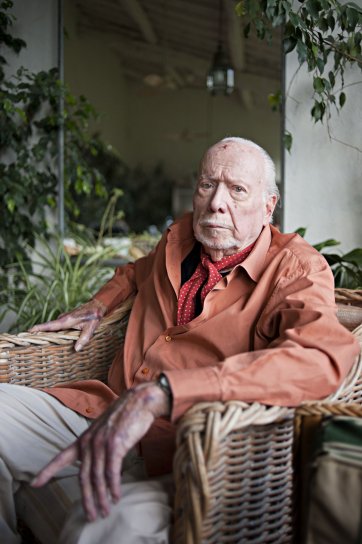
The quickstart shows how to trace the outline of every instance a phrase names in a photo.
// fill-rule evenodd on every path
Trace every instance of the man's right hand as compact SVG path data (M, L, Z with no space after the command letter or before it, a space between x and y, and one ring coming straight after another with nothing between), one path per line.
M30 329L30 332L53 332L72 328L82 331L74 347L75 351L80 351L89 341L92 337L95 331L106 311L104 304L94 299L74 310L61 315L55 320L47 322L42 324L36 325Z

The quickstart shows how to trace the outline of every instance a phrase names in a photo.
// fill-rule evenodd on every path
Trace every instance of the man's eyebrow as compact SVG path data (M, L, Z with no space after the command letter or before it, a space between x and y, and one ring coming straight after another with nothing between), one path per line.
M218 179L219 178L210 176L203 174L199 174L198 179L201 180L199 179L204 179L212 181L218 181Z
M208 179L212 181L218 181L220 178L217 176L210 175L201 173L199 175L200 178L204 178Z

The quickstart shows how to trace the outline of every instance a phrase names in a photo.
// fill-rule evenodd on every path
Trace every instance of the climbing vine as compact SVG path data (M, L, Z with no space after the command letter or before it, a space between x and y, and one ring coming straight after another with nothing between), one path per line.
M344 74L347 66L356 65L362 72L362 57L361 53L362 31L362 10L357 4L350 2L342 4L336 0L301 0L294 2L287 0L243 0L236 5L236 13L245 19L244 32L247 37L253 30L260 39L271 39L273 28L281 27L282 31L284 51L286 55L295 50L297 54L300 67L305 64L311 75L311 91L313 98L311 113L314 122L321 122L326 118L330 118L333 107L340 112L346 101ZM271 102L274 106L280 101L281 97L280 93L271 97Z

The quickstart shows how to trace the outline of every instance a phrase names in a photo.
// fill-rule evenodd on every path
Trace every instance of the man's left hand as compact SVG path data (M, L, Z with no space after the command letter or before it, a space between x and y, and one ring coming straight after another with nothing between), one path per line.
M72 444L55 457L35 478L31 485L35 487L40 487L46 483L63 468L79 460L81 464L79 476L84 510L90 522L95 520L99 512L104 518L110 513L110 499L115 504L121 497L121 472L123 460L126 455L139 441L146 433L156 417L170 415L170 400L165 392L153 381L130 390L123 396L112 404L106 412L92 423L90 427Z

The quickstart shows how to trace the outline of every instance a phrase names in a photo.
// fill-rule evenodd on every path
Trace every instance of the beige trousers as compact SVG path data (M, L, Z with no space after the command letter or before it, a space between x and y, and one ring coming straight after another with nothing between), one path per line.
M358 544L362 542L362 529L361 525L362 515L362 465L360 460L341 458L330 456L321 456L315 463L309 498L309 516L304 526L306 534L303 540L304 544Z
M90 421L69 409L51 396L41 391L26 387L0 383L0 544L19 544L21 539L17 532L17 515L25 522L42 544L167 544L171 516L172 476L152 480L146 479L142 460L134 455L128 456L122 478L122 500L113 506L109 517L91 523L86 521L81 505L77 466L67 467L49 484L37 490L27 485L38 471L63 449L73 442L89 425Z

